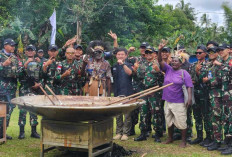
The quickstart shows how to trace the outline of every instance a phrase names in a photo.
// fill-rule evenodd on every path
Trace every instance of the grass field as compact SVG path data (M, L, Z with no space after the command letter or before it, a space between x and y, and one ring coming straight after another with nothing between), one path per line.
M132 136L128 141L114 141L118 144L124 147L124 148L136 151L131 157L140 157L146 153L145 157L180 157L184 157L188 156L195 157L213 157L220 156L220 152L216 151L210 152L203 148L199 146L195 146L189 145L183 149L178 147L179 141L174 142L173 144L167 145L154 143L153 139L150 137L147 141L137 142L133 142L133 138L137 136L140 132L137 124L136 129L136 136ZM0 145L0 157L36 157L40 155L40 140L38 139L30 138L31 129L29 125L29 115L27 115L27 124L25 130L26 137L23 141L18 139L19 132L18 121L18 115L19 111L16 107L13 113L11 121L10 122L10 126L6 132L13 137L13 140L8 140L7 143ZM57 150L53 150L45 154L46 157L50 157L57 156L55 157L66 156L77 156L74 154L70 155L64 154L64 152ZM165 135L162 139L163 142L168 136ZM37 131L40 132L39 125ZM194 127L194 137L196 136Z

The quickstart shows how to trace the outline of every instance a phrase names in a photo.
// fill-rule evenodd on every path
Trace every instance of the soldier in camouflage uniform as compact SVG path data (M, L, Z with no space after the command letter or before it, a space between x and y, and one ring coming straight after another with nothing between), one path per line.
M74 49L72 48L67 48L66 50L65 57L66 55L66 60L62 61L61 64L61 70L58 70L56 74L56 79L60 81L61 83L61 94L64 95L80 95L80 88L81 88L78 83L78 74L79 76L81 72L80 65L79 67L76 60L74 60Z
M222 79L221 80L222 84L222 105L224 113L223 118L222 116L223 121L225 138L226 146L227 147L222 147L221 149L217 149L222 151L221 154L226 155L232 154L232 58L229 54L230 48L230 46L226 44L222 44L224 45L219 45L219 55L220 55L222 60L221 63L217 61L214 62L214 64L220 66L219 72L220 70L221 74L222 75L218 75L218 80Z
M50 45L48 49L48 51L49 59L43 63L42 69L43 71L43 77L44 83L48 85L53 91L55 94L59 95L60 93L60 83L56 78L57 72L60 73L61 67L61 62L57 61L56 59L58 52L58 47L55 45ZM46 91L49 94L51 94L47 88Z
M92 53L93 57L88 60L84 61L87 63L85 70L86 70L87 80L85 87L85 91L87 95L92 96L111 96L111 79L110 79L112 76L110 64L103 58L103 53L106 48L105 44L101 41L92 41L90 44L88 49L92 52L89 53Z
M78 66L80 67L81 71L84 70L85 70L86 62L82 61L84 60L83 56L84 58L83 53L83 47L80 45L75 45L74 48L75 52L74 57L76 61ZM78 84L80 88L80 95L83 95L83 88L86 82L86 77L85 75L81 75L81 73L79 73L78 76Z
M145 89L145 88L142 82L143 79L137 77L137 73L134 69L134 67L137 65L135 64L140 64L146 61L145 54L146 47L150 45L146 42L142 42L139 49L141 55L137 57L130 57L128 58L128 62L135 66L132 66L133 69L132 74L132 80L133 92L136 93L140 92ZM138 108L131 112L132 125L131 130L129 135L135 135L135 126L138 122L139 108ZM135 51L135 49L134 47L130 47L128 51L129 53L133 51ZM151 131L152 131L151 126L151 121L150 119L148 126L149 126L148 131ZM147 133L149 137L149 132L148 133Z
M200 70L204 70L201 68L206 66L204 65L208 63L205 59L205 58L207 54L207 50L205 46L203 45L197 47L196 57L197 55L198 62L193 63L190 67L190 75L191 75L194 86L194 97L196 98L195 103L192 107L193 109L193 114L195 119L195 123L197 132L197 138L189 143L192 144L199 144L203 146L204 144L208 144L212 142L212 127L211 116L212 110L210 106L208 88L202 81L203 80L199 78L200 72ZM203 125L204 123L204 128L206 132L206 137L203 141Z
M223 110L221 102L222 102L221 91L221 82L217 77L221 75L219 68L221 68L217 65L214 65L214 61L220 61L220 58L218 54L217 47L210 47L208 50L210 62L206 63L208 64L203 65L202 70L201 68L199 79L203 81L209 89L210 102L212 109L212 118L213 132L214 142L204 146L208 147L207 149L211 151L211 150L215 150L219 147L222 140L222 114Z
M27 58L23 60L23 70L20 72L19 77L19 81L21 85L19 89L19 96L34 95L38 95L40 91L39 87L40 85L42 71L41 73L42 62L41 64L39 57L34 58L35 54L36 54L36 50L35 46L31 45L30 45L26 47L26 53L25 51L26 57ZM20 109L18 125L20 126L20 133L18 138L20 139L24 139L25 137L25 131L24 129L26 124L26 120L27 110L26 110L21 107L18 108ZM29 111L30 117L31 133L31 137L36 138L40 138L39 134L37 133L36 128L38 124L37 117L38 116L34 114L30 112Z
M11 99L15 98L16 91L17 87L17 75L18 71L22 68L22 64L14 54L15 46L16 44L11 38L4 40L4 49L0 51L0 100L3 101L7 102L7 113L6 122L7 128L9 125L10 117L15 107L15 105L11 104L10 101ZM3 131L2 133L3 118L0 118L0 135L2 138ZM7 135L7 139L11 139L13 138Z
M156 92L146 98L146 104L145 104L141 107L140 114L140 124L139 126L141 131L141 135L139 137L135 138L135 141L139 141L146 140L146 133L149 126L147 121L149 121L150 117L146 115L150 112L150 107L151 109L152 121L156 134L155 138L155 142L161 142L160 137L161 137L163 133L162 120L162 113L160 100L161 96L161 92ZM160 71L158 62L155 59L155 53L153 48L149 46L146 50L145 54L147 61L144 62L140 64L137 70L137 74L138 78L143 78L143 82L145 89L146 89L159 85L160 80L162 80L161 78L162 74Z

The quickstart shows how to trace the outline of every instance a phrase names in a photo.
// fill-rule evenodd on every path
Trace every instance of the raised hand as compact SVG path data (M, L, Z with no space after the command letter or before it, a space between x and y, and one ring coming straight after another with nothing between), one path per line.
M168 40L162 39L160 43L158 48L159 50L163 49L164 46L165 48L166 44L167 46Z
M117 40L117 36L115 32L114 34L110 29L110 32L108 33L109 37L110 35L113 40Z

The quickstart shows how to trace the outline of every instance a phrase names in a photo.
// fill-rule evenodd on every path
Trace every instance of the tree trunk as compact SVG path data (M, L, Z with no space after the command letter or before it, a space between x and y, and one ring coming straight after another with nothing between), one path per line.
M82 26L81 20L80 22L78 19L77 24L77 44L81 44L82 38L81 40Z

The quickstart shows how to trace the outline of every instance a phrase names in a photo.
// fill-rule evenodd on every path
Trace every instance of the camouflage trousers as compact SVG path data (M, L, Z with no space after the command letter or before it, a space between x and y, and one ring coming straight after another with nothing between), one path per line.
M80 89L70 88L64 88L60 91L61 95L80 95L80 91L82 91Z
M26 124L26 120L27 110L23 109L20 109L19 115L19 119L18 124L20 126L25 126ZM38 124L37 118L38 120L37 115L33 114L34 113L29 112L30 116L30 125L33 126L37 126Z
M15 108L15 105L10 103L10 100L14 98L15 98L15 93L13 92L11 93L6 91L6 94L4 95L0 95L0 101L8 102L7 103L7 109L6 120L6 124L7 128L9 126L10 118L14 108ZM0 119L0 126L4 125L3 124L3 120L5 119L1 118Z
M186 120L187 126L187 137L191 137L192 135L192 129L193 125L192 118L192 106L190 106L189 108L188 106L187 113L187 122ZM174 131L174 133L177 134L181 134L181 131L177 128L175 126Z
M196 103L192 106L193 110L193 114L195 119L195 123L197 132L202 134L203 136L203 126L204 124L204 129L207 135L208 136L212 137L212 134L213 130L211 116L212 118L212 108L210 104L208 98L207 100L201 99L199 98L204 98L204 96L202 95L195 95L195 101Z
M139 127L141 131L147 131L149 126L149 112L151 113L153 128L156 132L156 133L161 134L163 133L163 128L162 113L162 109L160 101L160 97L156 96L158 97L148 97L145 104L141 106L140 111L140 123Z
M223 119L224 131L224 135L227 136L232 136L232 98L228 98L228 96L224 96L222 97L223 111Z
M210 100L210 101L212 108L212 118L213 132L213 136L215 141L219 143L220 142L222 141L222 130L223 120L224 122L223 117L223 111L222 98L220 97L212 97Z

